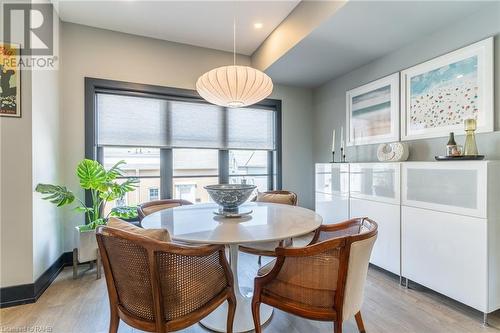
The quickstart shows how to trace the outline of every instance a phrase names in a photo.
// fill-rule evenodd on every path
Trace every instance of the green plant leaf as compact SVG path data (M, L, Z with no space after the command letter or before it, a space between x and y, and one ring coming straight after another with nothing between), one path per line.
M106 179L107 181L111 181L117 178L118 177L123 175L123 171L121 168L121 166L126 164L127 163L123 160L121 160L118 162L109 169L106 173Z
M52 203L57 205L59 207L73 202L75 198L74 194L64 186L55 185L49 184L38 184L35 189L35 191L47 195L41 199L48 200Z
M77 175L80 181L80 186L84 189L99 189L103 184L106 180L106 172L103 166L99 162L87 159L82 160L77 167Z
M107 191L100 194L101 199L108 201L112 201L123 197L127 193L135 190L139 183L139 179L135 178L129 178L121 184L114 182L110 183Z
M78 212L83 212L85 213L93 211L93 208L86 207L82 206L78 206L73 209Z
M137 207L133 206L122 206L118 207L113 207L110 213L110 216L114 216L114 217L130 219L135 218L138 216L137 209Z
M105 219L101 218L98 219L86 225L80 227L80 232L85 231L89 231L94 230L100 225L105 225L106 223Z

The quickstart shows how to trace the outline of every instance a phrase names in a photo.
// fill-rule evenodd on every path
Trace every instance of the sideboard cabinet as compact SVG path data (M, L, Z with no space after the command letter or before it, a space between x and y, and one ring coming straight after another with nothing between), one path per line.
M316 211L325 218L325 223L337 223L353 217L368 216L379 224L379 234L372 253L371 263L393 273L427 287L474 308L486 314L500 309L500 161L457 161L451 162L354 163L332 164L316 164Z
M442 163L408 162L402 164L402 276L468 305L487 314L500 307L500 163L495 161L466 161Z

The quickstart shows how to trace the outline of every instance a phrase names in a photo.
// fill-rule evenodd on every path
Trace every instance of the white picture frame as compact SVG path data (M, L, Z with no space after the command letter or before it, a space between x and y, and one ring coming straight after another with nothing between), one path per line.
M395 73L387 76L346 92L346 141L348 146L383 143L390 142L399 141L399 135L400 103L399 99L400 79L399 73Z
M450 132L464 133L464 127L463 120L472 116L477 119L477 133L492 132L494 127L494 117L493 102L494 98L493 81L493 39L491 37L401 71L401 141L448 136Z

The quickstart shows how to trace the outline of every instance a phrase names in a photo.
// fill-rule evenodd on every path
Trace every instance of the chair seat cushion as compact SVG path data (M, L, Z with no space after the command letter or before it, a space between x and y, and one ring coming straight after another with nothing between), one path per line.
M240 246L240 251L257 255L268 256L275 256L275 249L280 246L280 241L273 241L269 242L251 243L247 243L244 245ZM292 242L291 239L283 240L283 246L286 247L291 246Z
M167 230L163 229L144 229L122 220L114 217L110 217L106 225L113 228L122 230L136 234L154 239L160 241L171 242L170 236Z
M176 207L181 206L181 204L176 202L172 202L174 203L167 203L155 205L147 206L148 207L143 207L142 210L146 216L154 213L158 211Z
M294 237L292 240L292 245L290 246L297 247L304 247L310 244L314 236L314 231L313 233L309 233L305 235L297 237Z
M290 194L272 193L265 193L259 192L255 200L258 202L263 202L274 203L291 205L295 205L294 196Z
M270 272L276 263L276 260L272 260L272 261L265 265L260 268L257 273L258 276L262 276L265 275Z

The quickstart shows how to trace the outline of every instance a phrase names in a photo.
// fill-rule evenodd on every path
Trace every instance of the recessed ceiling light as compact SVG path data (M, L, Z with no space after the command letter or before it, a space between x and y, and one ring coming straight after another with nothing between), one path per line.
M263 24L259 22L255 23L254 24L254 28L257 29L261 29L263 26Z

